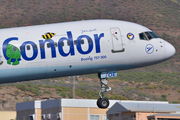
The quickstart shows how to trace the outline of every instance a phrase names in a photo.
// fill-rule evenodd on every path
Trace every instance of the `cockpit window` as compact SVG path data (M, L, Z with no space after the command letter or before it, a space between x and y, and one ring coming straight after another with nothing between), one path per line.
M151 40L153 38L149 32L145 32L145 33L149 40Z
M155 38L159 38L155 33L151 32L148 32Z
M158 38L159 37L152 32L143 32L145 33L141 33L139 34L140 40L150 40L154 38Z
M144 33L140 33L139 36L141 40L147 40L147 39Z

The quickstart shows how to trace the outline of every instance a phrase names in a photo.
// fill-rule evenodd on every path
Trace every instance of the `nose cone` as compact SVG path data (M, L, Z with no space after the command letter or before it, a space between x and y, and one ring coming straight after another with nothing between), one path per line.
M165 58L168 59L172 57L175 53L176 51L174 47L174 45L173 47L170 43L166 42L165 43L165 47L166 53Z

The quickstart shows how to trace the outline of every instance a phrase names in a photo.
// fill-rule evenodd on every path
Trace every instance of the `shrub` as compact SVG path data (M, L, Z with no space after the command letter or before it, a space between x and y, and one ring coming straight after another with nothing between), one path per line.
M139 87L139 88L136 89L138 90L143 90L144 88L143 87Z
M48 91L44 90L44 93L51 94L52 94L51 91Z
M167 95L163 94L161 96L161 100L163 101L167 101L166 96Z
M96 10L101 11L103 10L100 8L96 8Z
M160 96L166 98L166 95L163 94Z
M115 7L119 4L116 3L111 4Z
M16 100L19 100L17 99L19 98L15 97Z
M16 94L14 95L18 95L19 93L19 91L17 89L14 93Z
M156 89L156 86L147 86L147 89Z
M33 89L33 93L37 96L41 95L40 94L39 89Z
M26 91L26 86L24 85L17 84L16 87L22 91Z
M64 99L66 97L66 93L65 92L61 92L61 95Z
M110 97L109 98L109 99L118 100L127 100L129 99L125 97L120 95L114 95Z

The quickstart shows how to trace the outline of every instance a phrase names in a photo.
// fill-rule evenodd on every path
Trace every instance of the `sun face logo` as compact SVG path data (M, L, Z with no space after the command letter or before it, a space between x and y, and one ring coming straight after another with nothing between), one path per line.
M134 35L132 33L128 33L127 36L127 37L129 40L133 40L134 39Z

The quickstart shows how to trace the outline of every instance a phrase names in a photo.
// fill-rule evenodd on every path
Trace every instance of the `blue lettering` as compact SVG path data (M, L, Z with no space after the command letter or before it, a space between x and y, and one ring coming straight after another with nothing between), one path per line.
M64 37L61 38L58 42L58 49L60 54L64 57L68 56L69 54L74 55L75 55L74 48L73 40L72 35L73 34L69 31L67 32L68 38ZM63 50L63 48L60 43L64 41L65 40L70 41L70 45L71 43L70 48L70 49L68 53L65 53Z
M24 51L23 49L21 52L21 54L24 59L28 61L34 60L37 56L38 54L38 49L34 49L34 47L32 46L36 45L34 42L30 41L28 41L24 42L21 46L23 46ZM29 44L31 45L33 49L33 56L29 58L27 57L25 47L28 43Z
M94 37L96 45L96 53L100 53L100 40L103 36L104 38L104 33L101 33L98 38L98 34L95 34Z
M77 40L77 49L79 53L84 54L88 54L92 51L93 47L93 42L91 38L89 36L85 35L82 35L78 37ZM83 51L81 46L81 42L82 38L86 38L87 40L91 40L91 43L87 45L89 45L89 47L87 51Z
M111 77L112 77L112 73L109 73L108 76Z
M110 77L115 77L115 72L112 72L107 75Z
M46 40L42 41L44 40L39 40L40 49L41 53L41 59L45 59L46 58L45 55L45 47L44 47L46 42L49 42L51 46L51 50L52 58L55 58L56 56L56 50L54 46L54 41L50 39L51 40Z
M77 43L76 47L78 52L81 54L85 55L91 53L93 49L94 45L95 45L96 52L96 53L100 53L101 52L100 43L101 38L104 37L104 33L100 33L102 34L94 34L94 40L95 44L94 44L93 45L93 41L91 37L87 35L80 35L77 39ZM58 49L59 53L62 57L66 57L70 55L72 56L75 55L74 45L73 36L71 32L72 31L67 31L67 37L63 37L59 39L58 44ZM37 57L38 53L38 48L33 46L37 46L34 42L30 41L25 41L27 42L22 43L21 47L23 47L23 50L21 50L21 55L24 60L31 61L35 59ZM51 54L52 58L56 58L56 49L54 45L54 41L51 39L49 40L39 40L39 45L40 49L41 59L46 59L46 54L45 45L46 43L50 43L51 49ZM14 40L17 41L18 41L18 38L16 37L13 37L9 38L4 41L2 46L3 54L6 60L10 59L7 57L6 52L7 51L6 48L9 43ZM94 56L94 58L81 58L81 61L87 61L87 60L91 61L100 59L104 59L108 56ZM27 44L29 44L32 46L33 50L33 54L31 57L27 56L25 47L26 49ZM63 41L67 41L69 46L69 50L68 52L64 52L64 49L62 44L61 46L61 42L65 42ZM82 47L82 39L87 40L88 42L88 46L87 50L83 50ZM97 31L96 29L92 29L90 30L82 30L82 33L86 32L90 32ZM17 60L17 59L12 58L11 61L12 62L18 61ZM114 76L114 73L110 73L109 76ZM20 58L18 60L19 61L22 59ZM150 50L149 48L148 50Z

